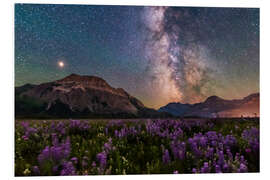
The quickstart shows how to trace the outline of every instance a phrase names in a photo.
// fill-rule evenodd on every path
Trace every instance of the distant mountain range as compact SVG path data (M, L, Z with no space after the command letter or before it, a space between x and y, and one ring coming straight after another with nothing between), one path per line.
M226 100L219 97L215 96L208 97L204 102L193 104L171 103L167 104L166 106L162 107L157 111L161 112L166 112L171 114L175 116L184 117L220 117L255 117L255 116L259 117L259 97L260 97L259 93L255 93L241 99L230 100Z
M19 87L15 87L15 117L18 118L142 118L183 117L232 117L251 116L249 117L259 116L259 93L252 94L242 99L230 100L226 100L216 96L212 96L208 98L203 102L194 104L171 103L157 110L145 107L141 101L130 95L123 88L114 88L107 83L104 79L94 76L83 76L75 74L71 74L65 78L51 82L43 83L39 85L27 84Z
M22 117L29 118L35 117L44 118L55 118L57 117L62 118L66 117L71 118L77 117L80 118L84 117L89 118L94 118L98 117L105 118L124 118L147 117L170 117L170 113L156 111L156 110L145 107L141 101L130 95L122 88L113 88L102 78L94 76L83 76L75 74L72 74L59 80L38 85L27 84L20 87L15 87L15 114L16 118Z

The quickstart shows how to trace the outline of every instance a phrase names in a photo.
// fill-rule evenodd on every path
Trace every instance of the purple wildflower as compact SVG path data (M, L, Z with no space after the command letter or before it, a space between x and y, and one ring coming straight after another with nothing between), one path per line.
M210 147L211 148L208 148L205 156L208 158L212 158L214 155L214 148Z
M87 160L88 162L88 157L84 156L82 161L82 165L85 169L86 166L88 166Z
M163 163L166 164L170 163L170 157L169 153L167 149L164 150L166 151L164 151L162 159L163 159Z
M242 163L241 163L239 168L238 171L238 172L243 173L248 171L246 170L248 170L246 165Z
M25 135L23 135L22 138L23 139L26 141L29 140L29 137Z
M33 169L33 173L36 175L40 175L40 171L38 166L33 166L32 169Z
M186 154L186 146L185 142L183 142L177 141L179 142L174 141L171 143L171 147L170 145L174 158L177 159L183 160L185 158Z
M92 167L96 167L96 162L94 160L92 163Z
M251 151L251 149L249 148L247 148L245 149L246 153L250 153Z
M208 162L204 162L204 164L202 168L201 169L201 173L209 173L210 171L209 165Z
M219 165L215 165L215 172L218 173L222 173L221 169Z
M67 159L70 153L71 148L70 147L70 142L68 137L67 140L63 143L59 143L61 144L55 143L52 147L48 146L45 147L39 155L38 157L38 161L41 166L45 161L50 160L54 161L55 163L59 162L64 159ZM56 140L55 141L56 143Z
M112 149L112 138L109 138L108 142L105 143L103 147L104 151L107 153L111 151Z
M106 166L107 160L107 156L106 152L102 151L104 152L98 153L96 157L99 163L100 163L100 166L103 170Z
M226 163L224 163L223 166L223 172L229 172L229 165Z
M197 173L197 169L195 168L193 168L192 171L192 173Z
M73 157L72 159L71 157L71 161L75 164L79 163L78 162L78 158L77 157Z
M219 151L218 154L218 163L221 167L223 165L224 161L224 156L223 151Z
M76 175L76 171L72 163L73 162L67 161L69 162L63 162L62 167L63 165L63 169L62 169L60 174L63 175Z

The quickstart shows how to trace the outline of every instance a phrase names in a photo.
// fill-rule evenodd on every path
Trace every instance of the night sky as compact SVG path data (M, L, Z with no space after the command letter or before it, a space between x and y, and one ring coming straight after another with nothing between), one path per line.
M171 102L194 103L205 100L208 96L215 95L229 99L240 98L259 91L259 9L253 8L208 8L121 6L61 5L53 5L15 4L15 85L20 86L27 83L38 84L60 79L72 73L98 76L106 80L111 86L124 88L130 94L136 97L149 107L158 108Z

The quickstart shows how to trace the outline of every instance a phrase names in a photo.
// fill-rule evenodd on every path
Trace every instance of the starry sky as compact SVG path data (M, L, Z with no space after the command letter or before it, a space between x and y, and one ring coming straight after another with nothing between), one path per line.
M20 86L27 83L36 84L53 81L64 77L72 73L98 76L106 80L111 86L124 88L128 93L142 101L145 105L156 109L171 102L194 103L203 101L212 94L228 99L240 98L259 91L259 8L211 8L185 7L119 6L69 5L35 4L15 4L15 86Z

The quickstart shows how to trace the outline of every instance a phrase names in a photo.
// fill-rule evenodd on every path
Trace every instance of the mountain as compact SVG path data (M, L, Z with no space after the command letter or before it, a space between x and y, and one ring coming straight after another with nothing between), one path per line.
M243 99L226 100L221 98L217 96L211 96L207 98L204 102L193 104L171 103L170 103L165 106L160 108L158 111L163 112L171 113L175 116L186 117L239 117L243 116L245 117L249 116L250 117L259 116L259 93L255 93L243 98Z
M71 74L65 78L51 82L34 85L29 84L19 87L15 87L15 117L71 117L111 117L123 118L132 117L158 117L167 116L167 113L161 112L145 107L142 102L130 95L122 88L113 88L102 78L94 76L83 76L75 74Z
M192 105L190 104L184 104L173 102L174 103L170 103L167 105L162 107L157 111L163 112L167 112L172 114L176 116L183 116L185 113L186 112L190 109Z

